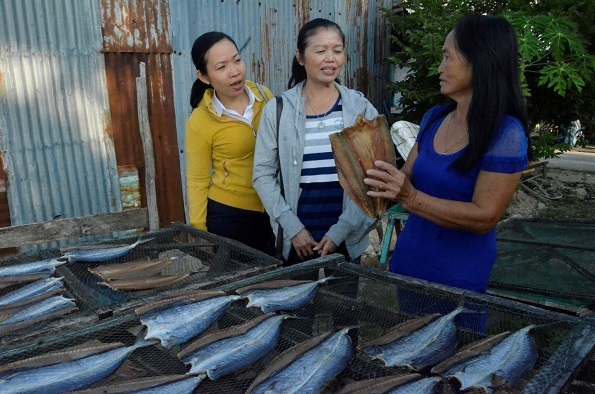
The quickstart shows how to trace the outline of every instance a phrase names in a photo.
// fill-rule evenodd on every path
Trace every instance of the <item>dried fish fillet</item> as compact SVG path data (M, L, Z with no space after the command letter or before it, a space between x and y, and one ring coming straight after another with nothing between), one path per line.
M156 259L158 260L129 262L120 264L113 264L100 266L87 269L92 273L100 277L105 281L109 281L140 276L151 276L160 273L164 269L173 263L172 259Z
M99 284L104 285L116 291L132 291L145 290L170 286L178 283L188 278L191 274L184 274L186 275L164 276L159 275L151 277L146 277L134 279L120 279L107 282L99 282Z
M374 160L381 160L392 164L396 162L395 149L390 134L386 119L383 114L370 121L359 114L354 125L329 136L340 183L347 195L369 216L373 218L380 218L386 210L388 201L380 198L371 198L366 194L371 188L363 182L367 170L374 168Z

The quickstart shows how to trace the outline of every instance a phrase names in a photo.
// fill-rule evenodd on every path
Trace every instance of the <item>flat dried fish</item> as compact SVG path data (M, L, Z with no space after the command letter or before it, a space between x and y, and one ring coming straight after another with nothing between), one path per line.
M65 260L69 262L76 262L80 261L87 262L95 262L106 261L121 257L128 253L138 245L153 240L154 238L143 239L139 238L135 243L123 246L108 246L100 247L100 245L90 245L86 247L80 247L65 249L63 249L64 255L58 259Z
M316 393L323 389L333 378L346 368L353 355L351 339L347 334L350 328L345 328L335 333L326 333L302 342L280 354L276 359L259 374L247 391L247 393L261 394L268 393Z
M358 381L347 385L336 394L340 394L429 394L434 394L436 385L442 380L438 377L431 377L427 378L420 374L407 374L403 375L388 376Z
M92 273L107 281L141 276L146 277L158 274L159 273L172 264L175 258L169 258L167 259L158 259L147 261L139 261L117 264L101 265L87 270Z
M152 377L135 379L125 382L117 384L111 384L99 387L72 392L72 394L173 394L192 394L196 388L204 379L205 375L190 376L188 375L170 375L166 376Z
M51 278L43 278L8 293L0 297L0 313L3 314L11 313L30 304L35 303L52 296L64 293L66 289L65 289L61 278L49 277Z
M39 261L8 266L4 267L0 267L0 288L25 282L29 282L51 276L55 272L55 268L58 266L67 263L64 261L60 261L57 259L47 259Z
M374 168L374 160L381 160L392 164L396 162L396 155L386 119L382 114L371 120L367 120L359 114L354 125L329 136L340 183L347 195L370 217L379 219L387 209L388 200L379 198L372 198L366 195L370 187L364 183L367 170Z
M120 279L107 282L99 282L99 284L106 286L115 291L133 291L146 290L171 286L183 281L191 275L189 273L184 275L166 276L159 275L146 278L138 278Z
M26 327L36 323L69 313L77 309L76 305L73 300L60 296L53 296L37 303L29 306L11 315L0 323L0 334Z

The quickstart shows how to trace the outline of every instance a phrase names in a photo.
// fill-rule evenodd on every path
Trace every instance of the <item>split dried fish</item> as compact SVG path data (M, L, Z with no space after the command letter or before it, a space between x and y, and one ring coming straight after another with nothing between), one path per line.
M9 311L14 311L28 305L56 295L64 293L65 289L61 278L50 277L41 279L10 292L0 297L0 314L12 313Z
M145 341L141 339L131 346L125 346L120 343L113 343L87 348L59 352L20 361L0 367L0 390L3 394L22 393L59 394L87 387L109 376L116 371L128 356L137 348L152 345L154 341Z
M359 381L349 384L342 389L336 394L433 394L437 385L442 379L438 377L425 377L419 374L407 374L403 375L388 376Z
M186 375L170 375L166 376L144 378L140 378L117 384L109 384L104 386L72 392L72 394L173 394L192 394L196 388L204 379L205 375L190 376Z
M77 262L81 261L86 262L96 262L107 261L124 256L137 246L137 245L148 242L155 238L142 239L140 237L135 243L123 246L110 246L100 247L97 245L90 245L86 247L78 247L66 250L62 257L58 258L61 260L65 260L69 262Z
M14 313L0 323L0 334L10 331L29 326L36 323L69 313L77 309L76 305L73 300L60 296L53 296Z
M354 125L329 136L340 183L346 193L362 211L372 218L380 219L387 208L388 200L380 198L371 198L366 194L371 188L363 182L367 170L374 168L374 160L381 160L390 163L396 163L395 148L393 144L386 119L382 114L371 120L367 120L359 114Z
M399 324L382 337L363 345L363 352L374 358L383 361L386 366L406 366L414 370L420 370L428 366L436 364L451 356L457 346L455 316L467 310L462 306L447 314L435 320L436 315L426 316Z
M67 263L64 261L60 261L56 259L48 259L34 262L8 266L4 267L0 267L0 288L20 283L33 281L51 276L55 272L55 268L58 266Z
M203 332L223 315L233 301L242 298L236 295L227 295L221 291L212 291L210 292L201 292L175 297L144 306L135 311L140 318L141 323L147 327L146 339L159 339L164 347L185 343Z
M347 334L350 328L345 328L335 333L327 333L314 337L291 348L282 353L268 366L258 376L248 389L247 393L259 394L270 393L316 393L323 389L331 380L347 367L353 353L351 339Z
M87 269L92 273L100 277L105 281L109 281L141 276L148 277L159 273L172 264L175 258L169 258L165 259L159 259L148 261L139 261L116 264L103 265Z
M152 289L165 287L173 285L183 281L191 275L189 273L182 275L175 275L171 276L157 275L152 277L148 277L124 279L120 279L107 282L97 282L100 284L108 287L115 291L135 291Z
M535 325L530 325L512 334L501 340L494 346L488 350L484 350L477 356L463 362L458 362L455 358L454 363L448 360L443 364L436 367L436 371L448 370L440 374L444 377L453 377L461 383L461 390L473 388L481 388L489 393L494 389L510 389L515 386L523 374L532 369L536 362L538 355L535 343L528 333Z
M265 313L280 311L298 310L312 300L315 296L319 285L324 283L333 278L328 277L315 281L281 280L261 283L237 289L236 292L249 301L246 307L258 307Z
M230 374L259 360L275 348L280 336L282 322L291 316L285 315L266 314L251 320L249 322L210 334L198 339L178 354L179 359L186 364L191 364L190 374L197 374L206 373L210 379L214 380L224 375Z

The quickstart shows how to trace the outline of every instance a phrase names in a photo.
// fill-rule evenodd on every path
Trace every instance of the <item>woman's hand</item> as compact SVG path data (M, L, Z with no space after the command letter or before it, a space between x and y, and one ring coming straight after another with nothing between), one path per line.
M309 231L304 228L299 233L294 236L291 240L293 246L296 251L298 257L302 260L314 254L314 249L317 245L317 242L314 240Z
M316 250L320 256L325 256L333 252L337 249L337 245L332 241L325 235L321 241L314 248L314 250Z
M401 172L393 165L383 161L378 160L373 163L379 169L369 169L366 173L369 177L364 179L364 183L377 190L375 191L371 190L367 192L367 196L378 198L384 198L392 201L401 203L406 209L408 205L413 203L417 195L417 191L410 182L405 173Z

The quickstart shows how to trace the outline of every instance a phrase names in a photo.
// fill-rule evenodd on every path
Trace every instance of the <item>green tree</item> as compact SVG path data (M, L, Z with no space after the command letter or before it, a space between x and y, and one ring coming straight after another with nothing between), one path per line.
M441 60L441 50L444 39L456 21L469 12L474 12L501 15L509 20L517 32L519 41L521 80L527 101L532 130L535 130L534 147L534 158L550 158L571 147L559 142L561 131L566 129L572 121L580 119L585 130L595 130L595 50L590 45L595 35L595 13L590 0L512 0L508 1L476 0L403 0L402 5L404 12L387 11L392 33L391 37L396 48L389 61L398 67L410 70L403 80L389 84L389 91L402 95L399 103L402 111L398 118L418 123L428 109L444 100L438 89L438 75L437 70Z

